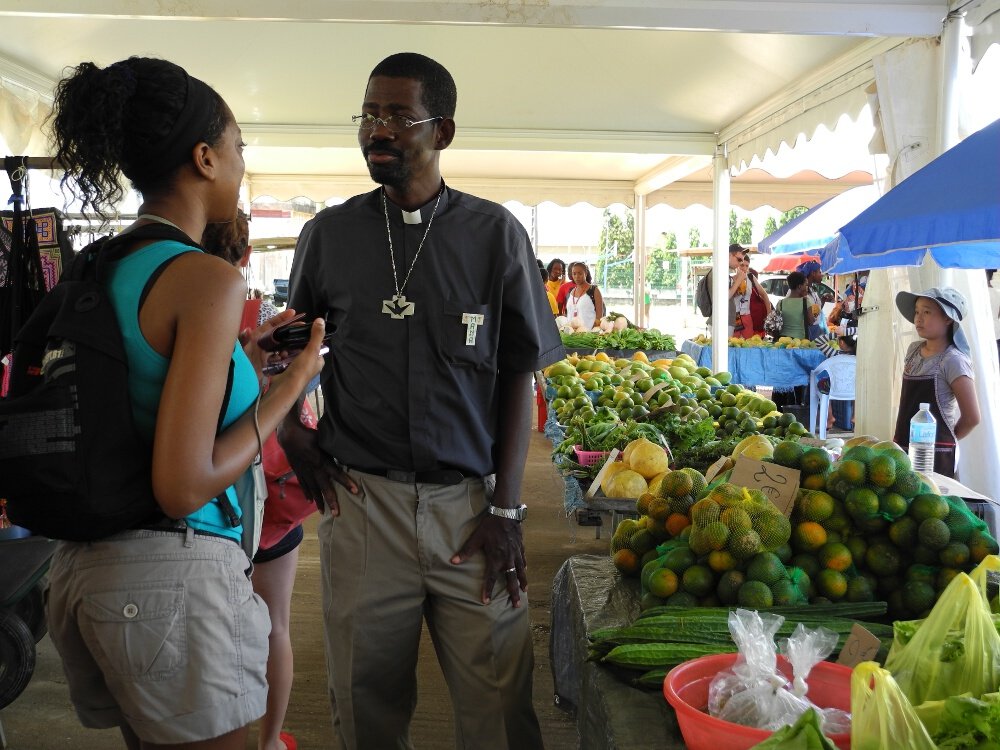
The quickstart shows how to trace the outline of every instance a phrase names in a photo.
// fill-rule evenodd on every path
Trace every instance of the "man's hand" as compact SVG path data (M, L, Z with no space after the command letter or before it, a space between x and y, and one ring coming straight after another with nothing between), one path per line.
M305 495L316 503L321 511L326 504L333 516L339 515L339 505L334 484L340 484L353 494L358 494L359 490L356 484L350 477L322 452L319 446L318 431L302 425L298 420L298 409L293 409L293 413L280 424L278 431L278 441L284 451Z
M521 522L484 513L479 525L462 547L451 559L452 564L462 564L481 550L487 559L481 595L483 604L489 604L497 580L505 581L509 602L515 609L521 606L520 593L528 589Z

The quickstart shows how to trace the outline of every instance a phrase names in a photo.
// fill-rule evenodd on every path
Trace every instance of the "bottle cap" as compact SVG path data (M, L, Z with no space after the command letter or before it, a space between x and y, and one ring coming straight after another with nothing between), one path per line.
M930 405L929 403L920 403L918 408L922 411L929 411Z

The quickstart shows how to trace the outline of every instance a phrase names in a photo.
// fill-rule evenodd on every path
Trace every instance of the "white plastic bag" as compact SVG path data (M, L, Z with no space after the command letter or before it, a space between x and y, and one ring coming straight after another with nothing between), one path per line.
M837 635L822 628L812 631L806 629L800 624L791 637L784 642L784 649L793 669L792 683L777 669L777 652L774 637L784 620L781 616L739 609L729 615L730 632L740 652L732 668L717 675L710 684L708 708L710 715L732 723L773 731L793 723L808 709L815 708L823 719L823 731L827 733L849 732L849 715L841 711L814 706L806 697L808 675L814 665L828 656L836 646Z
M838 642L838 634L821 627L810 630L800 623L790 637L782 642L782 651L792 666L793 678L791 689L792 694L812 705L806 697L808 686L806 680L815 665L824 660L834 651ZM849 713L837 708L821 708L817 706L816 710L819 715L822 730L826 735L851 732L851 717Z

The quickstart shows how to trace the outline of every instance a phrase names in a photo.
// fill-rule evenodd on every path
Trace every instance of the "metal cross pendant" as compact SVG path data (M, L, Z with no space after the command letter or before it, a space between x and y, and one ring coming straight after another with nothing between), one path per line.
M407 301L405 295L399 294L395 294L389 299L382 300L382 313L386 314L393 319L402 319L407 316L413 316L415 308L415 303Z
M471 346L475 345L478 326L483 324L484 320L484 315L480 314L463 313L462 318L462 323L466 325L466 345Z

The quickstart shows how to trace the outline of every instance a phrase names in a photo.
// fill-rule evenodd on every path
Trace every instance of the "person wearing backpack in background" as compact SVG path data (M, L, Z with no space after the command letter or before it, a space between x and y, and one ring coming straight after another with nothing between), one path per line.
M730 279L727 302L728 302L728 336L733 336L738 315L735 298L741 286L747 279L747 273L740 269L740 264L746 249L737 243L729 245L728 267L734 274ZM699 283L696 292L695 302L701 313L708 318L707 323L710 327L715 307L711 295L714 269L710 269L706 275Z
M94 728L119 727L129 750L165 745L203 750L244 750L249 723L264 714L267 689L265 674L269 621L266 606L252 590L237 508L223 505L259 450L259 435L273 432L311 378L321 370L322 320L312 323L310 342L260 398L259 375L268 358L255 342L290 315L286 312L251 333L244 352L236 339L247 288L235 267L177 240L137 241L113 264L106 288L117 316L128 360L130 399L138 432L150 442L152 490L163 520L90 542L60 541L51 564L47 610L50 633L62 660L71 698L83 725ZM197 244L207 223L232 220L244 171L241 134L231 111L217 92L168 61L133 56L102 69L91 63L80 63L56 88L52 118L55 154L84 209L106 218L121 200L120 173L126 176L143 198L138 219L125 233L153 225L170 226Z
M779 301L776 307L782 318L782 327L778 337L787 337L799 339L804 339L810 326L815 324L813 309L808 304L809 285L806 276L802 273L797 271L789 274L787 278L788 290L786 297Z

